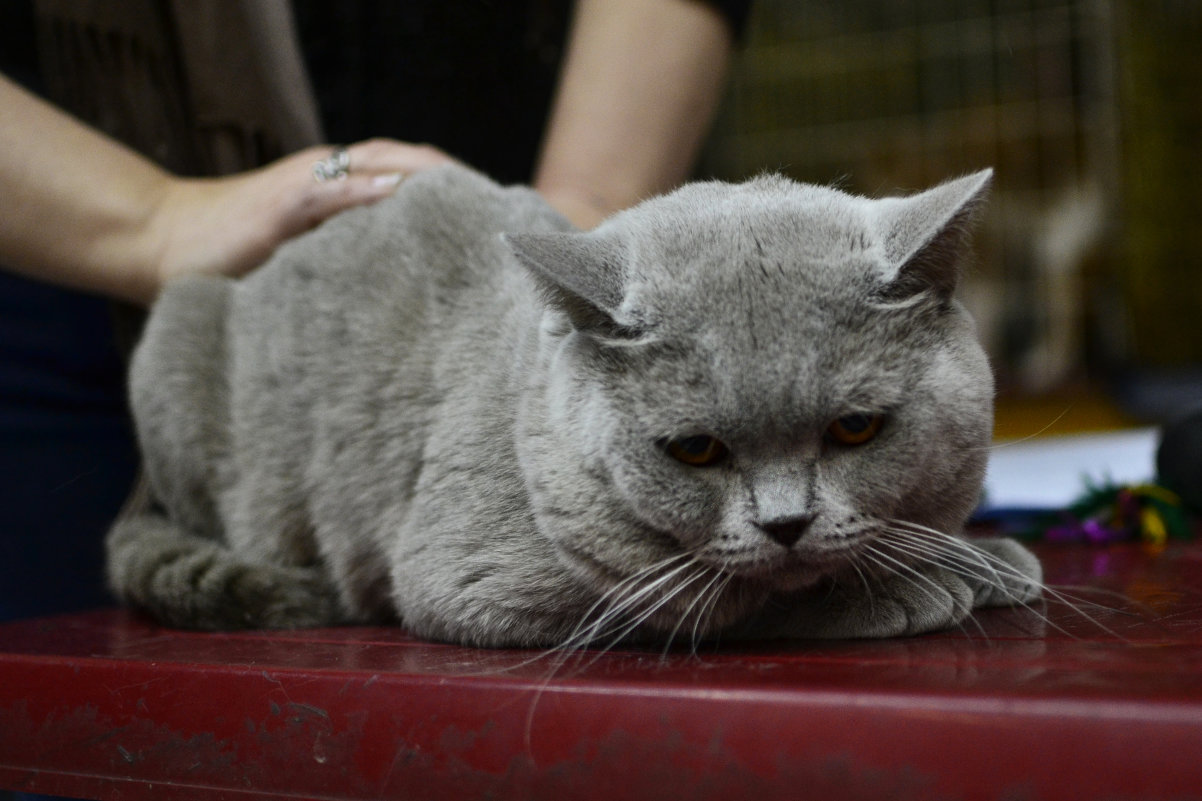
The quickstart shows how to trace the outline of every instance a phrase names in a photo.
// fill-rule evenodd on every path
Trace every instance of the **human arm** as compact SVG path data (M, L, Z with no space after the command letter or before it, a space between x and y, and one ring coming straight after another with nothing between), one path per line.
M719 12L698 0L579 0L567 54L533 184L550 202L580 227L590 228L610 213L671 188L687 178L721 96L732 45L733 34Z
M32 277L136 303L149 304L170 277L190 271L239 274L257 266L281 242L306 230L340 210L380 199L393 191L397 177L450 159L436 149L378 139L350 146L352 172L348 179L318 183L312 178L311 164L329 153L329 148L309 148L254 171L217 179L189 179L173 176L131 150L79 122L0 76L0 194L6 207L0 217L0 263Z

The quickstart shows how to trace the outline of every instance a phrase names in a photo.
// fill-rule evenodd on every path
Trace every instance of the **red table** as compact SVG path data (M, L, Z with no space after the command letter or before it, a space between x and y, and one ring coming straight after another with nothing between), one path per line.
M402 798L407 799L882 799L1202 799L1202 542L1149 551L1139 546L1043 548L1050 579L1107 608L1089 608L1092 621L1057 603L1047 606L1048 624L1028 610L992 610L978 615L979 628L893 641L771 644L691 653L612 652L559 666L524 652L483 651L419 642L394 629L363 628L285 633L196 634L163 629L127 612L110 611L0 625L0 787L100 799Z

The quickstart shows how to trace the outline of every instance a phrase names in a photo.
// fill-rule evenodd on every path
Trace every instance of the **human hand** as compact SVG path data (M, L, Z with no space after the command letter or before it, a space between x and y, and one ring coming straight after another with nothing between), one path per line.
M241 274L264 261L283 240L306 231L339 211L386 197L403 176L453 160L434 147L376 139L349 146L350 172L345 180L314 181L313 164L331 154L330 146L311 148L254 171L217 179L185 179L173 176L141 155L75 119L0 75L0 195L5 201L4 214L0 214L0 265L38 280L148 306L169 278L189 272Z
M373 139L348 146L349 170L345 178L317 182L312 167L332 152L330 146L318 146L301 151L253 171L220 178L197 179L171 178L148 224L147 235L158 245L149 252L156 254L152 272L137 293L141 301L151 303L166 282L176 276L195 273L241 275L264 262L281 242L311 229L334 214L355 206L373 203L391 194L404 177L454 160L433 146L409 144L388 139Z

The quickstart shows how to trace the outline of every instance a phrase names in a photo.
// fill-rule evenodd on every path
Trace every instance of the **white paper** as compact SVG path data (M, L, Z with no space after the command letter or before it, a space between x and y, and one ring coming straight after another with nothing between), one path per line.
M1155 477L1155 453L1158 441L1158 429L1147 428L1098 433L1046 437L1020 441L995 443L991 453L985 485L984 510L1009 509L1042 509L1065 507L1080 497L1087 488L1087 482L1127 484L1147 482Z

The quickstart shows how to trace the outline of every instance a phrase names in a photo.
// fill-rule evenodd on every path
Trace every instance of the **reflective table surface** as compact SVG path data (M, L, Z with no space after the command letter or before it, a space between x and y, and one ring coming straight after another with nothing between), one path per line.
M1202 799L1202 542L1177 543L1159 550L1137 545L1040 547L1048 580L1073 602L1050 599L1035 609L984 610L960 630L887 641L777 642L697 650L586 652L569 659L525 651L485 651L419 641L394 628L354 628L275 633L203 634L161 628L130 612L111 610L0 625L0 788L104 799L402 798L407 799L1026 799Z

